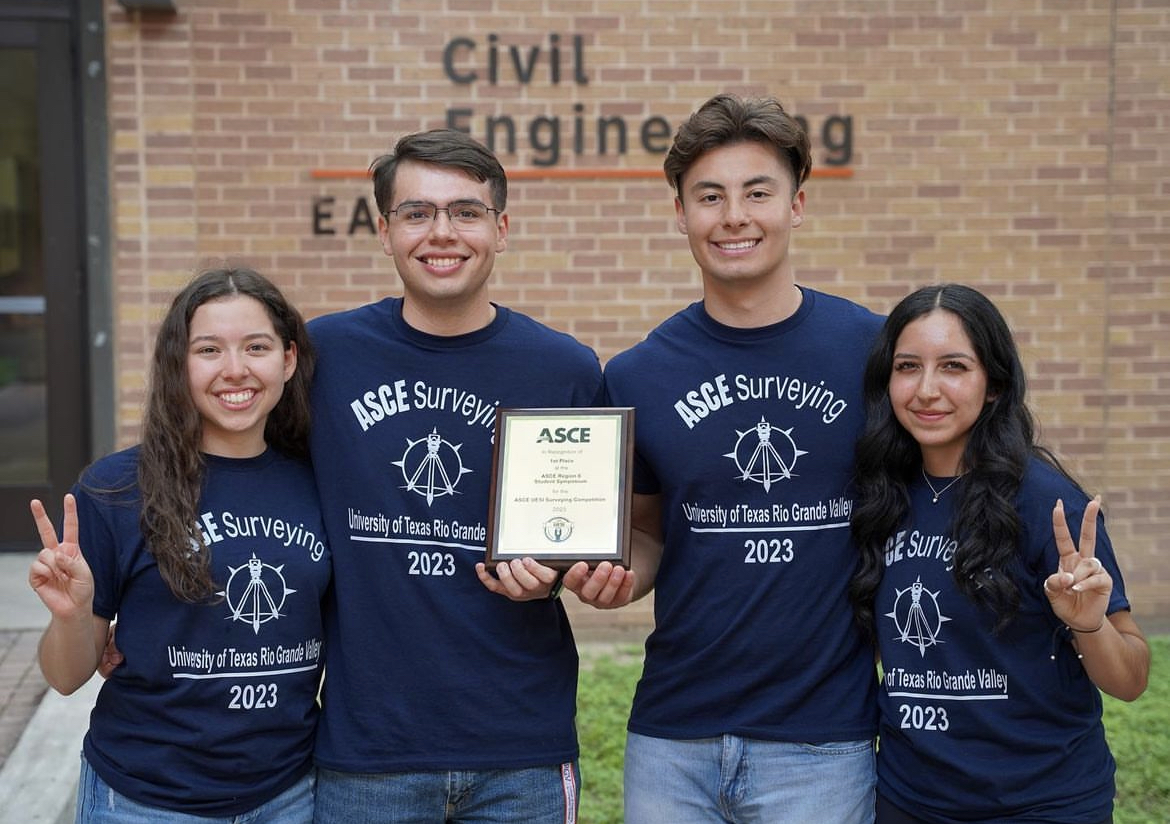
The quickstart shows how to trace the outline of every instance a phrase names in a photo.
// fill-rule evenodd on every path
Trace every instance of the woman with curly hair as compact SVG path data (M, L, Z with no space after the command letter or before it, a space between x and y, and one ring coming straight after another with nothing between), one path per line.
M1097 498L1091 499L1035 439L1035 424L1025 404L1025 376L1011 332L997 308L978 291L958 284L923 287L902 300L889 315L868 359L863 383L869 423L857 447L857 494L851 526L862 556L851 590L858 618L877 645L883 669L878 764L877 824L1025 821L1096 824L1112 820L1115 766L1102 729L1100 689L1123 700L1135 700L1146 688L1150 650L1132 616Z
M218 269L199 274L174 300L157 334L141 444L95 461L65 499L63 528L59 537L39 500L30 504L44 548L30 568L30 583L52 615L39 646L40 667L51 686L66 695L83 685L100 666L111 622L117 619L118 662L100 690L83 746L77 822L206 822L244 816L255 822L306 824L312 820L314 797L313 747L322 661L321 602L332 575L315 485L307 460L308 392L314 358L301 316L270 281L247 269Z

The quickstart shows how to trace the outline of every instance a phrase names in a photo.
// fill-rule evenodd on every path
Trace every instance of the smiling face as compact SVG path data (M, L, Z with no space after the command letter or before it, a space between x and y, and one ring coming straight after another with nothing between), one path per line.
M281 398L285 383L295 370L297 357L294 343L286 350L263 304L251 297L239 296L205 302L195 310L190 321L187 356L188 385L202 424L202 452L229 457L254 457L265 449L264 430L268 415Z
M411 325L424 331L470 331L490 321L492 310L487 294L487 281L493 270L496 255L506 249L508 217L492 211L479 225L455 227L447 211L439 211L433 220L418 226L411 226L393 214L378 217L378 233L384 252L393 258L404 288L404 316ZM460 170L407 160L401 163L395 172L391 209L408 202L431 203L443 208L457 201L476 201L495 208L488 183L482 183ZM461 319L468 329L451 329L451 318Z
M962 473L961 459L971 430L989 399L987 374L958 316L948 310L936 309L907 324L897 338L888 388L891 406L898 421L921 446L925 471L940 478Z
M703 274L705 291L713 292L747 290L769 291L795 283L788 256L790 233L804 221L804 191L795 192L791 171L772 148L758 142L743 142L712 149L701 155L684 173L675 203L678 229L688 236L691 251Z

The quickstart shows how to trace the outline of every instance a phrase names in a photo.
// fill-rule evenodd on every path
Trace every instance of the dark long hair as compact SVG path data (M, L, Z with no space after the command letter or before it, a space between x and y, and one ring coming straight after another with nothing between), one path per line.
M1051 453L1036 443L1036 424L1026 404L1026 378L1014 339L1002 314L988 298L970 287L950 283L922 288L907 296L892 310L872 348L865 367L864 384L867 424L856 448L856 499L850 526L860 553L859 565L849 590L859 622L872 635L874 631L874 597L882 575L885 544L905 519L909 507L908 486L921 475L922 455L918 443L897 421L889 399L888 389L897 341L906 325L938 309L957 316L986 372L989 398L971 429L960 464L966 478L956 489L956 507L952 533L957 541L953 571L958 588L972 601L988 608L997 616L996 631L1002 630L1013 618L1019 606L1019 592L1008 570L1016 556L1020 523L1015 501L1029 458L1036 456L1068 475Z
M226 268L205 271L198 275L175 297L157 333L147 397L137 477L141 500L140 526L149 551L155 556L162 576L177 598L196 603L213 594L216 588L209 571L209 558L197 525L198 509L206 471L201 450L202 422L189 389L187 363L190 323L197 308L210 301L237 296L251 297L263 305L286 351L295 344L297 351L297 368L284 386L282 396L268 416L264 430L266 444L293 456L308 457L309 387L315 360L302 316L270 281L250 269Z

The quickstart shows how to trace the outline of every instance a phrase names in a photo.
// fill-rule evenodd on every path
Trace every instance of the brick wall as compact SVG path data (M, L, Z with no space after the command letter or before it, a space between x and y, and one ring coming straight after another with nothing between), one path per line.
M498 129L493 139L511 175L509 250L500 258L492 296L574 334L608 358L700 292L697 274L683 237L674 230L670 191L660 176L662 136L716 91L775 96L808 120L820 173L807 187L807 219L793 238L798 280L886 310L912 287L946 279L984 288L1008 314L1025 354L1044 435L1090 489L1102 491L1139 619L1170 626L1170 562L1156 550L1170 523L1170 278L1170 35L1170 10L1161 0L820 0L724 0L718 4L677 0L179 0L175 17L131 14L107 0L120 441L135 441L153 325L169 295L202 265L230 259L254 265L286 287L309 316L375 299L399 287L368 226L373 207L360 173L403 132L445 125L450 113L486 143L489 117L512 119L514 152ZM628 128L624 154L611 125L603 153L596 123L614 117Z

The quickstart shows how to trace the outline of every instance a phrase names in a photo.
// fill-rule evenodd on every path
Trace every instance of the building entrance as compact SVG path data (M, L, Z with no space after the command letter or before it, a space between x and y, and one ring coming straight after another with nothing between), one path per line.
M85 359L85 284L80 256L79 203L80 193L75 73L70 45L70 19L57 15L44 19L14 19L0 2L0 234L0 550L39 548L28 507L30 497L43 498L59 523L60 501L86 460L89 427Z

